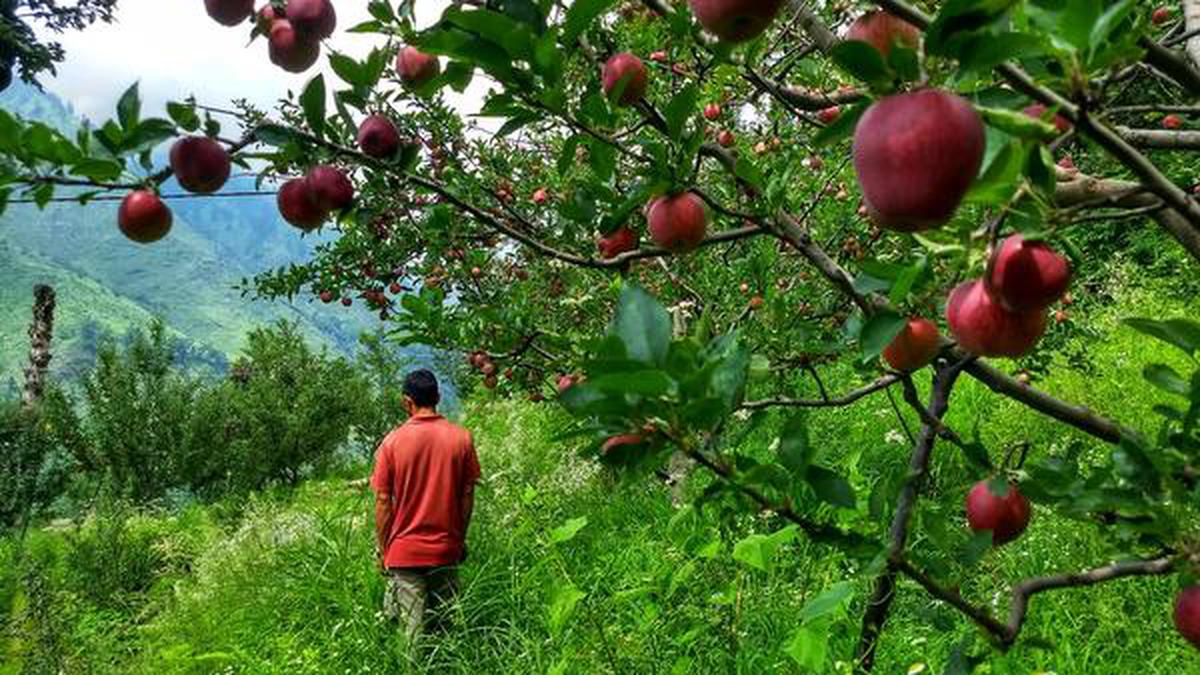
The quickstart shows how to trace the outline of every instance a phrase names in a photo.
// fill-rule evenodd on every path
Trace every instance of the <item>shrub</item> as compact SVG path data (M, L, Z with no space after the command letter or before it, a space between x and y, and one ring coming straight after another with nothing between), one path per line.
M65 394L61 390L51 389L38 407L26 411L14 402L0 402L0 527L10 527L25 524L60 495L77 466L71 449L78 438L78 421Z

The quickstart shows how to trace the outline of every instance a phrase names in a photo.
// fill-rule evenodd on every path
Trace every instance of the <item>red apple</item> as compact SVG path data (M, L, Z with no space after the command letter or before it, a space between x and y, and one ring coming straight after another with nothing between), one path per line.
M840 108L837 106L832 106L820 110L817 114L818 119L823 123L828 125L834 122L840 115Z
M879 51L885 61L889 58L893 45L898 44L903 47L915 50L920 46L920 30L911 24L882 10L875 10L864 14L856 19L847 31L845 40L866 42Z
M575 376L568 374L563 374L558 377L556 384L557 391L561 394L571 387L575 385L577 380Z
M648 74L644 63L635 55L629 52L622 52L611 57L604 65L602 69L602 86L606 96L610 96L620 86L624 86L617 100L618 105L630 105L644 96L647 88Z
M706 236L708 217L706 208L702 200L694 192L683 192L672 195L663 195L654 199L649 203L646 214L650 236L661 247L673 252L686 252L697 248Z
M440 63L437 56L424 53L412 46L406 46L399 51L396 61L396 70L402 82L409 87L420 87L439 75L441 71Z
M950 219L978 173L985 149L985 135L981 118L969 102L954 94L934 89L924 89L886 97L873 104L858 122L853 141L854 164L867 207L878 226L897 231L912 232L940 226Z
M929 364L939 352L939 333L936 324L926 318L910 318L903 329L883 351L884 359L895 369L901 371L915 371Z
M723 147L732 147L736 141L734 134L729 130L721 130L717 136L717 142Z
M750 40L763 33L771 24L783 4L783 0L689 0L689 4L700 25L724 42L742 42Z
M1046 312L1039 310L1015 313L1007 311L989 295L982 280L963 282L950 293L946 309L946 316L951 333L963 349L980 356L1019 357L1031 351L1044 332L1046 325Z
M275 21L278 17L273 6L269 2L258 11L256 18L258 30L264 34L269 34L271 28Z
M363 153L374 158L387 159L395 155L399 150L400 140L399 134L392 122L383 115L376 114L368 117L362 122L358 130L356 140L358 146Z
M1034 103L1024 109L1024 113L1028 116L1039 120L1043 119L1048 109L1043 103ZM1071 121L1059 114L1055 114L1053 121L1054 126L1060 134L1069 131L1072 127Z
M1010 236L1003 241L991 259L986 280L988 294L1008 311L1019 312L1044 309L1061 298L1070 283L1071 273L1069 262L1044 242L1040 241L1028 242L1018 233Z
M1196 647L1200 649L1200 585L1192 585L1181 592L1177 597L1174 609L1174 622L1179 633Z
M544 205L549 199L549 192L544 188L539 188L532 194L531 201L536 205Z
M354 304L352 298L348 297L343 297L341 300L341 304L345 307L350 307Z
M328 304L332 302L334 298L334 294L330 291L326 290L320 292L319 297L323 303Z
M319 165L311 169L306 175L306 179L316 204L320 209L331 212L348 208L354 200L354 189L352 184L345 174L338 168L327 165Z
M998 546L1014 540L1024 532L1030 522L1031 510L1028 500L1020 493L1015 484L1009 483L1007 493L1002 497L995 495L989 485L990 481L984 480L976 483L966 497L966 510L969 527L975 531L991 530L993 545Z
M649 58L653 61L660 63L667 63L669 59L668 55L666 51L655 51L650 54Z
M762 308L764 304L764 299L760 296L753 296L748 303L749 309L753 310L757 310Z
M336 14L331 0L288 0L286 10L287 19L291 21L297 31L316 40L330 37L336 28Z
M606 236L600 237L597 241L597 248L602 258L611 259L625 252L636 250L639 245L639 234L625 224Z
M317 202L316 197L307 180L303 178L296 178L287 181L281 187L277 195L277 204L279 212L288 223L304 231L310 231L320 226L325 220L328 215L327 211L321 208Z
M703 110L703 114L704 118L710 121L714 121L720 118L722 111L721 106L716 103L710 103Z
M206 11L212 19L223 25L232 27L242 23L252 15L254 11L253 4L254 0L205 0Z
M1180 128L1183 126L1183 122L1182 118L1174 114L1169 114L1162 118L1161 124L1164 129L1171 130L1175 130Z
M634 433L624 434L611 437L604 442L600 451L602 455L607 455L614 451L621 450L630 447L640 445L646 442L645 438L642 434Z
M495 389L498 384L498 378L493 374L488 375L484 378L482 383L484 387L490 390Z
M122 201L118 211L118 225L121 232L129 239L138 243L147 244L160 240L170 231L172 224L172 213L159 196L152 191L143 189L130 192Z
M389 285L389 292L395 295L399 294L403 291L403 287L398 282L394 282Z
M1156 26L1161 26L1170 20L1171 16L1171 10L1166 7L1159 7L1154 9L1151 15L1151 22Z
M216 192L225 184L231 174L231 161L229 155L223 146L215 140L205 136L190 136L176 141L169 152L169 162L175 177L181 186L190 192L204 194Z
M297 31L288 19L278 19L273 22L268 36L269 56L272 62L286 71L294 73L304 72L318 61L320 53L320 43L316 40L306 36Z

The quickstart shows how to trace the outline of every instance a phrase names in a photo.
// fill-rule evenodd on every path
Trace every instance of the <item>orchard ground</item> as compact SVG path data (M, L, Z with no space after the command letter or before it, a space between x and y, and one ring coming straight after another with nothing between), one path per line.
M618 477L579 456L571 442L557 439L568 419L557 405L500 401L481 391L465 407L464 422L476 431L485 477L454 625L445 636L408 653L379 612L384 582L374 567L368 494L348 482L365 474L364 464L290 490L132 515L117 538L122 546L118 572L145 576L144 589L96 604L79 590L91 572L68 563L72 549L113 536L112 516L29 531L26 554L45 570L34 598L18 570L15 537L0 540L0 619L4 675L32 671L46 648L64 649L71 672L178 673L240 672L321 673L329 672L596 673L850 672L835 656L852 654L870 578L830 549L799 538L781 548L769 572L732 561L732 544L753 532L771 533L784 524L757 514L724 521L672 506L669 490L650 477ZM1038 595L1019 644L1009 654L994 653L978 673L1200 673L1193 649L1174 632L1169 615L1179 580L1166 576L1128 579L1070 592ZM1146 362L1181 364L1182 356L1118 323L1127 315L1196 316L1200 298L1172 295L1166 282L1136 275L1131 265L1116 263L1109 281L1112 302L1075 309L1085 328L1056 341L1052 366L1038 385L1150 433L1155 429L1151 408L1161 397L1140 378ZM1007 610L1007 585L1018 578L1091 566L1115 555L1092 525L1059 517L1037 506L1025 537L987 553L961 591L1001 615ZM809 420L822 457L844 469L860 494L859 511L865 511L872 482L907 461L909 445L884 395L877 394L850 408L815 412ZM921 592L901 592L879 655L879 672L945 672L953 651L964 640L982 646L979 631ZM1098 463L1107 449L968 380L956 389L947 424L969 430L980 419L989 448L1027 439L1033 460L1084 446ZM965 528L961 504L969 482L965 463L950 446L941 446L922 527ZM785 415L778 415L742 442L742 451L763 455ZM839 392L857 385L862 376L843 369L826 385ZM822 594L836 602L832 610L813 620L812 600ZM711 477L699 471L687 492L700 494ZM846 522L862 517L842 510ZM905 407L908 425L918 423Z

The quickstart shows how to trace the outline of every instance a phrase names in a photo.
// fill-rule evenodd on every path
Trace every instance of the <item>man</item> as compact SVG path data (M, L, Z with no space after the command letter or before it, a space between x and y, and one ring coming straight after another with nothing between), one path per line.
M440 398L437 380L429 370L418 370L409 374L404 382L404 405L410 419L386 437L378 449L371 485L376 493L376 529L381 566L388 578L384 607L388 617L398 620L410 640L420 633L428 614L451 599L456 591L456 566L466 558L465 537L473 511L475 485L481 473L470 432L441 417L436 411Z

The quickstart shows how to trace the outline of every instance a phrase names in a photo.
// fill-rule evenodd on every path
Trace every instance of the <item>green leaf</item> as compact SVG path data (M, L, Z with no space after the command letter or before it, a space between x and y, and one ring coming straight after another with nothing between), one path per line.
M126 135L123 142L122 149L127 152L138 153L152 149L164 141L172 138L178 133L175 124L169 120L158 118L149 118L138 123L135 128Z
M1160 390L1185 397L1190 396L1191 388L1187 380L1171 367L1165 364L1152 364L1145 367L1143 374L1144 378Z
M750 535L736 543L732 554L734 559L761 571L769 571L773 566L774 558L779 548L793 540L797 531L797 526L793 524L769 535L757 534Z
M851 136L855 129L858 121L869 107L872 100L861 101L842 110L841 114L830 124L821 129L813 138L813 144L818 147L826 147Z
M988 71L1006 61L1032 57L1041 55L1046 51L1042 38L1025 33L1007 31L988 34L981 39L971 40L965 43L959 53L960 74L979 73Z
M5 110L0 109L0 151L13 154L18 154L18 150L20 146L20 140L22 133L21 124L18 119Z
M1138 318L1128 318L1123 320L1125 324L1142 333L1177 347L1181 349L1190 355L1194 355L1200 348L1200 323L1185 319L1172 319L1164 321Z
M586 597L585 593L569 583L555 587L551 594L551 598L548 607L548 625L551 635L557 636L562 630L574 612L579 602Z
M826 666L829 636L807 627L801 626L796 631L784 648L785 653L801 668L801 672L810 673L827 672Z
M326 120L326 88L323 74L318 74L308 82L299 98L299 102L304 112L306 121L313 134L320 138L324 136L324 132Z
M615 171L617 160L617 152L615 148L599 139L588 138L589 148L588 156L589 164L598 180L606 182L612 177Z
M989 129L989 144L993 143L993 133L996 141L1000 145L983 172L975 181L964 199L968 202L993 205L1001 205L1008 201L1016 191L1026 164L1028 149L1024 142L997 131L993 132Z
M280 147L288 144L297 141L299 137L293 129L282 125L270 123L262 124L255 128L255 136L258 141L270 146Z
M747 156L738 156L734 166L734 175L760 192L764 190L765 185L764 178L760 170L754 162Z
M1090 46L1089 54L1094 54L1099 46L1107 42L1117 28L1124 24L1136 5L1136 0L1121 0L1120 2L1110 5L1092 25L1088 40Z
M975 107L987 124L1012 136L1042 141L1052 141L1059 135L1054 124L1027 115L1022 111L1015 111L979 106Z
M720 400L726 412L734 410L743 400L751 356L749 351L741 342L735 332L715 339L707 351L706 362L716 361L718 365L712 370L709 380L709 388L713 396Z
M368 10L373 17L381 22L391 22L396 20L396 16L390 4L387 0L372 0L368 5Z
M441 77L442 81L458 93L464 92L472 80L474 75L474 68L467 64L459 61L452 61L447 66Z
M118 102L117 107L118 119L122 127L127 131L132 130L138 123L140 116L141 102L139 92L139 86L136 82L123 93Z
M579 532L588 524L588 517L579 517L568 520L564 523L550 532L550 543L555 545L564 543L574 539Z
M181 128L189 132L193 132L200 128L200 119L196 112L195 106L191 104L175 102L168 102L166 107L169 117Z
M808 467L805 477L819 499L835 506L851 509L856 508L856 495L851 485L846 479L829 469L814 465Z
M72 174L84 177L96 182L108 182L117 179L123 171L123 166L118 162L109 160L89 158L74 165L71 169Z
M699 91L695 83L687 83L671 100L663 110L663 114L667 124L670 137L677 142L681 137L689 116L695 112Z
M566 45L572 45L581 34L600 16L615 4L615 0L577 0L568 7L563 29L562 43Z
M671 337L671 320L666 309L643 289L634 285L629 285L622 291L611 331L619 337L625 346L628 356L637 360L656 365L663 365Z
M600 392L622 394L628 393L654 397L663 396L670 392L675 383L665 372L658 370L641 370L633 372L609 373L587 380L589 384Z
M328 59L332 70L344 81L353 86L364 86L368 84L369 76L364 65L349 57L337 52L330 52Z
M813 620L827 615L840 608L852 594L853 590L852 584L846 580L834 584L806 602L800 612L800 619L802 623L807 623Z
M879 51L866 42L855 40L849 40L837 43L830 52L830 56L836 64L849 74L865 82L874 88L888 83L891 78L891 74Z
M501 13L484 9L466 10L452 6L441 15L444 23L456 26L469 33L473 33L484 41L500 46L510 59L530 62L534 61L534 36L530 26Z
M873 314L863 326L859 339L862 347L863 357L868 360L878 356L906 326L906 319L895 312L890 310L882 310Z
M806 411L800 410L785 423L779 439L778 458L779 463L789 470L794 476L804 476L815 453L810 442Z
M964 456L973 464L983 469L991 469L992 465L985 446L982 443L976 442L963 443L962 449Z
M972 33L988 28L1003 19L1018 0L950 0L943 5L926 31L924 38L926 54L956 57L963 47L980 38Z

